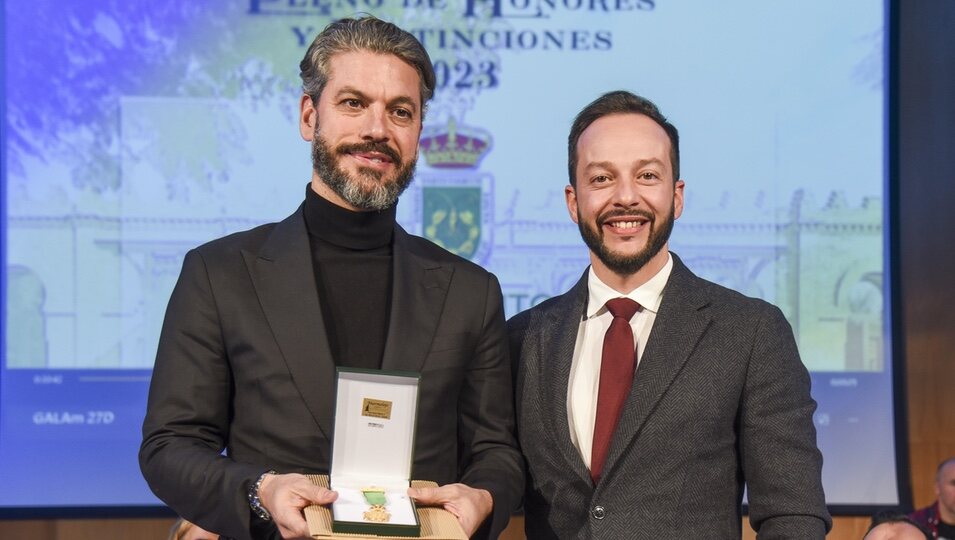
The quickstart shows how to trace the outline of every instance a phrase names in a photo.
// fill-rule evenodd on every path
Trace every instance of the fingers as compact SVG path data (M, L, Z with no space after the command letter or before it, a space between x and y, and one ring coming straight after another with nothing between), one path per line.
M299 474L283 474L281 475L269 475L263 481L259 489L259 496L262 504L270 513L283 538L288 539L310 537L306 521L302 511L305 507L314 504L324 505L332 502L338 497L337 493L313 484L306 476Z
M286 505L291 505L300 509L311 504L329 504L337 498L337 493L313 484L306 476L299 474L267 475L259 489L259 497L266 509L273 513L273 506Z
M455 516L464 531L470 538L493 509L493 500L489 492L485 490L471 488L463 484L451 484L435 488L409 488L408 494L420 504L429 505L440 505Z
M305 506L311 504L326 505L335 501L338 497L338 493L313 484L309 481L308 486L303 486L303 497L309 502Z
M309 538L308 527L301 510L290 507L280 507L272 516L275 523L283 539L290 539Z
M409 488L407 493L411 497L418 503L426 505L437 505L445 503L448 497L445 488L451 486L444 486L437 488Z

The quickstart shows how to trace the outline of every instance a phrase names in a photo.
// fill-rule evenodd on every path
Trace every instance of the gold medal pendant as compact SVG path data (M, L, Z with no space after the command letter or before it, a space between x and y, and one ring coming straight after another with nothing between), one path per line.
M386 507L386 499L384 489L375 487L362 488L361 491L366 501L371 507L363 513L363 518L367 521L381 523L388 522L391 516Z
M382 523L390 521L390 514L383 505L373 505L370 509L364 512L363 516L366 521Z

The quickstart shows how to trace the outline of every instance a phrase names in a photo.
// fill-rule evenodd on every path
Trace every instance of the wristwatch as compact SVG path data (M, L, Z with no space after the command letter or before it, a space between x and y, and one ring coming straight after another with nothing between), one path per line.
M252 510L260 519L267 521L271 521L271 516L269 512L261 503L259 496L259 489L264 479L268 475L272 475L276 474L276 470L269 470L258 477L256 481L252 484L247 493L247 497Z

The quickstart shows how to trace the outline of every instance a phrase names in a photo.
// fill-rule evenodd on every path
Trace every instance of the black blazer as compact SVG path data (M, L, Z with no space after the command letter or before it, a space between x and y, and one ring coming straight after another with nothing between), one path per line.
M516 370L516 410L520 443L526 457L528 478L525 507L527 538L657 539L662 538L739 538L741 534L741 500L745 483L748 488L749 517L760 538L822 539L831 525L821 486L821 456L816 447L809 375L799 358L791 329L778 308L695 277L674 254L674 266L603 469L602 479L596 487L570 437L567 413L568 380L579 326L588 296L586 273L571 290L509 320L508 327Z
M263 471L325 473L329 468L334 415L335 369L323 323L303 214L301 208L287 219L216 240L188 252L167 309L152 379L140 453L141 470L155 494L181 515L207 529L234 538L278 537L274 526L253 519L246 497L247 488ZM382 369L421 372L413 477L445 484L459 481L491 492L495 503L490 528L495 537L506 525L512 510L518 505L523 482L521 459L514 440L511 383L500 287L493 274L395 226L392 301Z

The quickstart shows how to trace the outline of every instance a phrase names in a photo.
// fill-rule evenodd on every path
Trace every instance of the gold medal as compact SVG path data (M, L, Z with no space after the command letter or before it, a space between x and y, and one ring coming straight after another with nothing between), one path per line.
M383 505L373 505L370 509L363 513L363 516L366 521L382 523L390 521L390 514Z
M363 513L363 518L367 521L381 523L388 522L391 516L386 507L385 489L376 487L370 487L366 488L362 488L361 491L366 501L371 507Z

